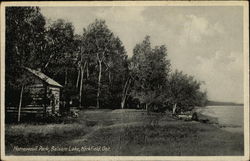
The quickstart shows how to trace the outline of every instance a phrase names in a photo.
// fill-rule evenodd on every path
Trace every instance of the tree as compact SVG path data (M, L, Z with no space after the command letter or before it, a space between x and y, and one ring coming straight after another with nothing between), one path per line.
M126 100L127 100L129 93L131 90L131 85L133 81L132 71L131 64L131 59L130 59L126 61L125 66L124 76L126 81L125 82L124 87L123 85L122 96L121 105L121 109L124 109Z
M95 22L91 24L84 30L83 37L82 49L80 57L81 57L80 62L82 69L85 69L87 74L88 69L92 67L91 74L92 76L90 81L96 81L97 86L96 93L96 107L100 109L100 99L105 99L110 100L110 98L113 98L112 93L117 90L121 93L122 89L121 85L121 79L120 75L124 74L124 63L127 58L125 50L120 39L113 34L106 24L104 20L95 20ZM102 91L104 92L106 97L100 97ZM119 98L122 94L118 94ZM106 102L105 100L101 102ZM80 74L83 75L84 73ZM82 85L82 78L81 81Z
M39 7L7 7L6 10L6 64L8 68L6 69L11 69L11 67L21 66L25 64L26 65L34 68L40 65L39 56L43 53L45 45L44 35L45 29L45 20L41 13Z
M64 86L62 91L62 95L61 100L66 102L67 109L65 108L64 110L69 110L69 103L71 98L76 95L77 89L75 86L75 80L77 68L77 59L79 52L80 40L80 36L74 34L74 27L71 22L68 22L62 19L57 20L49 23L46 33L47 48L44 57L44 62L42 68L43 72L50 76Z
M123 86L125 83L128 75L128 71L127 66L128 68L128 62L126 52L122 43L118 37L115 37L111 43L112 43L112 47L111 51L108 55L104 64L106 68L106 72L104 72L103 81L104 79L103 85L107 87L107 90L103 90L104 95L108 95L107 99L103 100L104 104L102 105L106 106L110 105L114 107L120 107L123 95Z
M7 85L18 85L15 82L16 78L20 76L19 73L20 68L25 67L23 66L34 68L38 67L41 63L39 58L42 54L44 50L45 42L44 38L45 26L45 20L41 13L39 8L35 7L7 7L6 10L6 57L5 61L6 67L6 81Z
M19 109L18 121L20 121L20 112L23 102L23 93L25 93L25 86L30 82L29 78L25 76L24 68L27 67L35 68L39 67L41 63L40 58L44 51L45 45L44 33L45 31L45 20L41 13L39 7L6 7L6 55L5 64L6 66L5 71L6 75L5 76L6 88L5 92L6 104L11 104L12 100L18 100L14 97L18 97L15 91L20 90L19 99L18 103Z
M61 19L59 19L54 22L48 27L46 35L46 39L48 44L46 53L47 58L45 60L43 68L45 72L55 78L56 77L58 81L62 84L67 85L68 81L68 71L74 67L76 55L75 50L76 50L75 45L74 28L72 24Z
M206 92L202 92L200 88L202 83L202 82L195 80L194 77L188 75L176 70L175 72L171 74L169 81L169 93L168 98L169 102L173 107L173 114L175 114L177 109L186 111L190 110L195 106L203 106L206 104L207 100Z
M132 71L134 79L132 92L131 92L133 97L139 99L140 103L144 103L148 112L150 111L149 106L153 107L162 102L163 97L162 96L166 89L165 83L167 78L170 71L170 62L167 58L167 51L165 45L159 46L154 47L152 50L150 42L150 37L146 36L143 42L135 46L134 50L134 54L132 58Z

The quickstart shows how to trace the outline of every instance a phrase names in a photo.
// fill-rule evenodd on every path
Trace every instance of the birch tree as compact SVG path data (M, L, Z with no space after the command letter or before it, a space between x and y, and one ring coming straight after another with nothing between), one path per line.
M119 38L115 36L106 24L104 20L95 20L95 22L91 24L84 30L83 37L83 48L84 50L83 55L87 55L88 65L86 66L93 68L92 73L89 74L97 76L91 80L96 80L96 108L100 108L100 99L104 99L104 94L101 98L102 92L107 92L108 90L102 89L107 86L110 90L111 85L115 85L113 81L115 76L119 75L117 71L119 70L123 70L124 66L123 62L126 59L125 50ZM88 75L88 73L88 67L86 71ZM107 81L108 79L108 83L106 83ZM120 89L120 93L122 92ZM103 103L106 101L102 101Z
M198 81L192 76L185 74L181 71L176 70L172 73L171 74L169 80L168 89L169 94L168 94L167 98L169 101L170 105L172 105L172 110L173 114L177 114L177 110L181 110L186 111L190 110L195 106L203 106L205 105L207 101L207 97L206 92L205 92L201 90L201 86L203 82L199 81Z

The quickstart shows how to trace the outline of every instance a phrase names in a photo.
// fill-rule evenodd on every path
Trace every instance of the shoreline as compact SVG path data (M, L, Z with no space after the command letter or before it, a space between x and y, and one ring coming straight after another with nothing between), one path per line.
M232 133L239 133L243 134L244 132L244 126L243 128L244 123L241 125L238 121L237 123L233 122L221 121L224 119L217 116L216 118L216 112L211 109L211 107L213 108L218 107L219 110L222 110L219 108L224 107L222 108L234 107L238 109L239 108L243 108L243 106L239 105L236 106L234 105L221 106L213 105L215 106L211 105L213 106L199 107L195 108L195 112L197 112L204 120L204 118L208 120L209 120L209 124L212 124L221 129ZM229 117L231 116L226 116Z

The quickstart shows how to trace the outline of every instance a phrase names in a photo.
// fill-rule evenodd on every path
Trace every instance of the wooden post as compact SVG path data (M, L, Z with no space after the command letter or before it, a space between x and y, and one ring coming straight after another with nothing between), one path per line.
M149 114L148 104L146 103L145 105L148 116Z
M22 85L20 96L19 106L18 113L18 122L20 122L21 110L22 103L22 99L23 93L24 85Z
M47 89L48 87L44 82L43 85L44 90L43 93L44 91L43 96L43 101L44 99L43 106L43 117L46 117L47 105L48 107L47 103L48 99L47 94Z

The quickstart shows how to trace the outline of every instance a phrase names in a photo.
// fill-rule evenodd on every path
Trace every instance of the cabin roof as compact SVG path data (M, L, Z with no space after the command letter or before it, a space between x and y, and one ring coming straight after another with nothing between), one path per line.
M25 69L26 69L30 72L36 76L40 79L47 83L47 84L58 87L62 88L64 86L61 85L57 82L43 73L39 71L31 69L26 67Z

